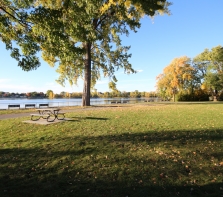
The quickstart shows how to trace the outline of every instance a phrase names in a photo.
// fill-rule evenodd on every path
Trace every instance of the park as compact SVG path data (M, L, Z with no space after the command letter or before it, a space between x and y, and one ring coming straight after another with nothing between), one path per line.
M208 1L147 0L0 0L0 62L1 66L0 77L0 197L143 197L223 197L223 76L222 9L222 0Z
M222 181L223 177L222 170L223 166L222 147L222 132L223 124L222 120L223 106L221 102L186 103L175 103L150 103L96 106L88 107L84 110L80 108L72 108L73 111L65 114L71 120L49 125L38 125L22 123L27 117L22 117L0 120L0 142L1 146L0 155L1 164L0 177L0 196L77 196L151 196L155 197L162 196L219 196L223 195ZM27 109L20 112L33 110ZM4 116L5 111L0 111Z

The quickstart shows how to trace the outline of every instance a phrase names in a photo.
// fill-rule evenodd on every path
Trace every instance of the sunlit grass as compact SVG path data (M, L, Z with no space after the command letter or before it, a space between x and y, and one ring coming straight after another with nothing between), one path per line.
M65 115L73 120L46 126L21 123L28 118L20 118L0 121L0 196L130 196L201 196L223 196L223 153L223 143L222 139L223 123L223 105L200 104L162 105L153 105L127 105L113 108L105 107L99 110L94 108L83 111L76 111Z

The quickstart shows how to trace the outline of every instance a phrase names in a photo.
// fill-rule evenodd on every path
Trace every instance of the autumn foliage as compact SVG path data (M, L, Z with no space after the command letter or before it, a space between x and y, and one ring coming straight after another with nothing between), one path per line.
M161 97L169 100L171 99L181 101L194 101L223 100L223 47L219 45L219 46L214 47L210 50L206 49L201 53L192 59L185 56L173 59L169 65L164 68L163 73L157 76L157 84L156 82L157 91Z
M172 96L172 94L175 98L175 94L185 89L190 84L193 79L194 68L190 65L190 60L188 57L184 56L179 58L175 58L169 65L164 68L163 73L158 76L157 77L157 88L161 95Z

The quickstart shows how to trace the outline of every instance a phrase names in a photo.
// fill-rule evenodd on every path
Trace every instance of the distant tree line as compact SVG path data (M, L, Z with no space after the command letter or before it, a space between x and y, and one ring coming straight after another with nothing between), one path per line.
M42 92L36 92L20 93L8 92L0 91L0 98L46 98L46 94L45 94Z
M13 93L8 92L0 91L0 98L51 98L49 99L58 98L82 98L82 92L74 92L70 93L68 92L64 92L64 91L58 94L59 93L54 93L53 90L49 90L44 94L43 92L39 92L33 91L35 92L21 93L17 93L11 92ZM144 92L138 92L140 91L136 90L132 92L120 91L116 90L116 91L107 92L101 93L103 92L97 92L97 90L95 89L91 91L91 98L135 98L148 97L146 98L152 97L156 97L158 96L156 92L152 91L148 92L142 91Z
M148 97L146 98L152 97L156 97L158 96L156 92L152 91L148 92L140 92L137 90L136 90L132 92L120 91L116 90L116 91L107 92L101 93L103 92L97 92L97 90L93 90L92 92L91 90L91 98L135 98ZM82 98L82 92L75 92L71 93L67 92L62 92L59 94L55 93L51 90L48 90L46 94L47 97L50 98Z
M212 100L216 101L219 100L223 100L223 46L217 46L210 50L206 49L201 53L192 59L185 56L173 59L169 65L164 68L163 72L157 78L157 83L156 85L157 89L157 93L164 99L176 101L205 101Z

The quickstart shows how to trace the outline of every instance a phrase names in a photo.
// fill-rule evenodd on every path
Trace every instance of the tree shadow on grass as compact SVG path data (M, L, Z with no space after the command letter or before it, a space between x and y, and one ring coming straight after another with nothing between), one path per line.
M76 136L72 137L64 136L57 141L53 138L28 139L40 144L34 148L23 148L23 143L27 143L26 139L18 141L18 146L13 148L1 148L0 153L0 197L28 196L33 197L45 196L49 197L60 196L94 196L101 197L105 196L114 197L124 196L135 197L139 196L162 197L182 196L185 197L197 196L201 197L208 196L219 196L223 195L222 175L222 167L214 163L222 160L222 130L210 130L205 132L185 131L152 132L140 132L133 133L129 132L115 135L87 136Z
M119 107L117 108L127 107L131 107L133 106L122 103L117 103L119 104L115 104L111 105L113 104L106 106L100 105L96 106L98 105L93 105L93 107L98 108L96 107L101 108L114 108Z
M107 118L93 117L80 117L74 116L76 117L70 117L73 118L80 120L87 120L85 119L92 120L110 120Z

